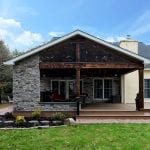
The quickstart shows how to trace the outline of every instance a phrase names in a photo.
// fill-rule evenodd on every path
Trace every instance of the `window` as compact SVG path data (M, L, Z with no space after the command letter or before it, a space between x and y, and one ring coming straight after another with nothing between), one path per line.
M95 80L94 81L94 98L97 99L102 99L103 97L103 80L97 79Z
M112 79L95 79L94 82L94 99L109 99L112 95Z
M150 98L150 79L144 79L144 98Z
M51 88L52 92L53 92L57 90L58 94L60 95L62 99L70 99L74 97L75 95L75 80L52 80L51 83ZM80 93L82 93L82 79L80 82Z
M105 79L104 82L104 98L110 98L112 95L112 80L108 79Z

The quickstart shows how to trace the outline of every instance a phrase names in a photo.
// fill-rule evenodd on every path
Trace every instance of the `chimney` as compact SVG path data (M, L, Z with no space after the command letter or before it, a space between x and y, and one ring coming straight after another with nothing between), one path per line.
M138 54L138 41L137 41L133 39L132 40L130 35L127 35L126 39L121 41L120 40L119 46L125 49L130 50L130 51L135 53Z

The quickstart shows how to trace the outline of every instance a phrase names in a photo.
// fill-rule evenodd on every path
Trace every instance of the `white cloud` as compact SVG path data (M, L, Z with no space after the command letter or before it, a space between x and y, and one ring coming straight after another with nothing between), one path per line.
M135 35L134 36L150 32L150 10L148 10L146 11L137 18L134 22L131 27L131 35Z
M0 18L0 28L11 28L9 27L14 28L21 28L21 26L20 22L17 21L13 19L5 19L1 17Z
M4 29L0 29L0 39L4 39L3 38L5 39L6 38L8 34L7 30Z
M63 35L65 33L63 32L56 32L52 31L48 33L50 34L49 35L53 37L57 37Z
M108 36L110 37L106 37L105 40L109 42L113 42L111 43L115 42L118 42L127 38L120 36Z
M25 31L19 35L15 40L15 42L22 45L29 46L34 44L34 42L42 42L43 40L43 39L41 35L42 34L37 33L33 33L30 31Z
M16 49L23 50L28 49L34 46L35 46L40 43L43 42L43 38L41 34L39 33L34 33L31 31L25 30L22 26L20 22L10 18L6 19L7 18L0 17L0 40L4 40L4 42L8 45L11 50Z

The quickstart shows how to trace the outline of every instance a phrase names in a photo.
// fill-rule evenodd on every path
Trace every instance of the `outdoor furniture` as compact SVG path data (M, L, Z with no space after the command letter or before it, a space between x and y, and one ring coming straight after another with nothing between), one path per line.
M13 103L13 99L11 99L8 95L8 101L9 103Z

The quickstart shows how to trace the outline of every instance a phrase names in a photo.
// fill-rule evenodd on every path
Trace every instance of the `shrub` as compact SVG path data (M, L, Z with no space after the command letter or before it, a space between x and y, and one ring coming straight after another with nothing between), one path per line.
M51 120L62 120L63 121L66 117L66 115L65 114L60 112L58 112L54 113L51 117Z
M14 119L14 117L12 113L13 112L7 112L4 114L4 118L7 120L8 119Z
M38 120L40 118L41 114L41 110L39 109L35 109L33 113L32 111L32 118Z
M20 127L24 126L26 121L24 116L17 116L16 119L16 124L19 128Z

